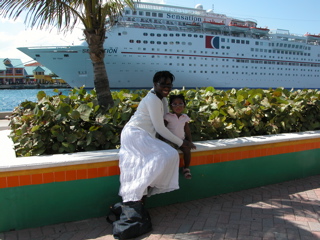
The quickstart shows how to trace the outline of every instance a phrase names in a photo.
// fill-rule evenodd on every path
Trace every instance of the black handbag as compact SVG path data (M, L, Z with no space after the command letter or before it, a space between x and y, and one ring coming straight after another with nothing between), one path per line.
M112 222L113 226L113 235L115 239L119 239L121 240L133 238L140 236L152 230L152 225L150 216L147 210L141 201L135 202L117 203L110 207L110 213L114 215L116 220L112 221L109 213L107 218L108 222ZM119 213L121 209L121 213Z
M113 224L113 222L120 219L120 217L122 210L122 202L119 202L115 204L110 206L109 209L109 214L107 216L106 220L111 224Z

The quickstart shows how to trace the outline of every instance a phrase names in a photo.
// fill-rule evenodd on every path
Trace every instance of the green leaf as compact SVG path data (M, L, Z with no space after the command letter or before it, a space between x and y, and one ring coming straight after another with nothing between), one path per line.
M77 109L77 110L80 114L80 118L84 121L85 121L89 122L90 120L90 115L92 111L92 108L90 107L86 104L81 104Z
M46 97L46 93L43 91L39 91L37 95L38 102L39 101L43 98Z
M91 126L89 129L90 132L96 131L102 127L100 126L96 125L98 126Z
M72 119L77 120L80 118L80 114L77 110L73 110L70 115Z
M77 135L75 134L68 134L67 138L67 142L70 143L75 143L77 140Z
M33 127L32 126L31 132L34 132L40 129L40 126L38 125Z

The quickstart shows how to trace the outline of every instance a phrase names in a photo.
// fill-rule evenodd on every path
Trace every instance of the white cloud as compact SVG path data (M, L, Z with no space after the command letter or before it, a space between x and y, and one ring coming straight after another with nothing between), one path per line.
M20 58L24 62L29 61L32 59L16 49L19 47L44 46L70 45L76 45L81 43L81 39L83 39L82 30L79 28L75 28L72 33L64 34L60 33L55 29L51 31L47 30L32 30L30 29L18 31L0 31L0 58ZM15 25L15 23L12 24Z

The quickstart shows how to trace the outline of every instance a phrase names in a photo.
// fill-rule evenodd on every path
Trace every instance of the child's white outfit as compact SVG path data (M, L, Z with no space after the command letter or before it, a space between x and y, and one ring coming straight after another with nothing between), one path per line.
M184 132L185 123L189 122L190 120L189 116L185 114L182 114L179 118L176 114L172 113L167 113L164 118L167 122L168 122L167 127L172 133L178 137L183 140L185 139L185 130Z

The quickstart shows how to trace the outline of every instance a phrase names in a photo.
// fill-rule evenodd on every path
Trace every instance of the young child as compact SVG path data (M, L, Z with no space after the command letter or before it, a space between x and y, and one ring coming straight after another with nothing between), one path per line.
M189 116L183 113L186 105L184 96L181 94L179 95L170 95L169 100L170 109L172 110L172 113L167 113L164 118L165 124L170 131L181 139L185 139L191 142L192 144L192 148L182 147L178 148L183 152L184 158L184 163L183 174L186 179L191 179L192 176L189 169L191 157L191 149L196 149L195 145L192 142L190 129L188 123L190 120Z

